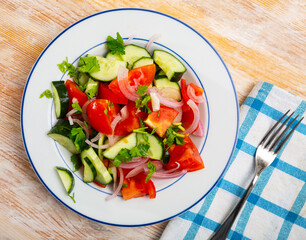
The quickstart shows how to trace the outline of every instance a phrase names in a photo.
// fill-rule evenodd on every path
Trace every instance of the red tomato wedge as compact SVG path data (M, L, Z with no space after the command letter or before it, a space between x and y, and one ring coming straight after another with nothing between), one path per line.
M109 100L103 99L98 99L89 103L87 107L87 114L89 122L94 129L104 134L105 134L109 135L113 133L113 131L111 127L111 124L114 119L114 118L119 111L119 106L115 104L112 104Z
M115 129L114 135L120 135L118 136L126 135L132 132L133 132L134 129L140 128L140 123L138 117L134 116L131 116L129 117L123 121L117 124L116 128Z
M77 88L77 84L71 81L72 80L67 80L65 83L66 88L67 88L69 100L69 109L72 109L71 104L72 106L72 100L73 98L77 99L78 102L81 107L88 101L88 98L86 94L79 89Z
M179 113L179 112L172 108L165 106L160 106L160 110L158 111L154 111L150 113L145 121L144 121L146 124L147 125L153 129L156 129L156 133L161 137L164 135L167 130L171 125L174 120Z
M189 137L186 137L183 139L185 143L184 145L174 145L170 148L168 150L170 157L169 161L165 166L166 169L172 169L176 167L177 167L176 161L180 164L180 168L178 169L182 170L184 169L189 172L196 171L204 168L204 164L198 150Z
M101 99L105 99L109 100L114 103L121 104L126 104L128 103L128 99L126 98L121 94L117 94L112 91L109 87L107 83L100 82L99 85L98 94L98 98Z
M129 200L127 199L142 197L148 194L150 199L151 198L155 198L156 196L156 190L154 184L151 180L148 180L145 184L146 175L142 173L139 174L131 178L124 179L123 184L125 184L128 186L123 187L121 191L124 200Z
M128 74L129 82L130 86L139 85L144 85L149 86L152 82L154 78L156 69L155 68L155 64L150 64L152 65L148 65L137 68L130 70ZM124 96L119 87L118 81L116 77L109 85L109 88L117 95L123 97L125 97Z

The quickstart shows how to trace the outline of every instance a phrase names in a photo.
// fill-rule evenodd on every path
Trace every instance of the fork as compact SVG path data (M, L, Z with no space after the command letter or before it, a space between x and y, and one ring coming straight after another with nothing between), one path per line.
M252 180L245 193L241 199L236 206L227 217L215 234L209 240L221 240L226 239L231 227L235 220L241 209L255 185L259 177L263 170L269 166L274 160L279 152L283 147L298 126L304 118L303 116L287 135L282 141L282 139L290 127L295 122L299 115L296 116L287 126L281 133L281 131L288 121L293 116L294 112L280 125L281 121L286 117L290 110L288 110L270 130L266 134L261 141L257 148L255 156L255 175Z

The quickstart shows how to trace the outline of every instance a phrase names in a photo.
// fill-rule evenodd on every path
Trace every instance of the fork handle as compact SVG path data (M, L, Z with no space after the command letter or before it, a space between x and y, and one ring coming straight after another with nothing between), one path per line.
M236 206L227 217L215 234L209 239L211 240L222 240L226 239L231 227L240 211L245 202L255 185L258 179L259 175L256 174L252 180L245 193L241 199Z

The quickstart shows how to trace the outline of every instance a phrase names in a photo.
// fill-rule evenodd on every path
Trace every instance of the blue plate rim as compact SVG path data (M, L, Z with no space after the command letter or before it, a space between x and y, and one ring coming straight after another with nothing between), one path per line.
M74 212L90 220L108 225L122 227L138 227L151 225L167 221L187 211L201 201L205 197L208 195L221 179L226 171L229 165L230 161L235 149L238 137L239 123L239 106L237 94L232 78L229 71L220 55L210 42L202 35L196 30L187 24L180 20L174 17L164 13L149 9L139 8L116 8L96 13L88 16L74 23L65 29L54 38L47 46L39 56L33 66L27 79L22 97L21 108L20 120L22 137L25 149L30 162L33 169L39 179L49 192L60 202L65 206ZM210 189L199 199L192 205L176 214L161 220L153 222L141 224L136 224L128 225L112 223L102 221L92 218L77 211L71 207L66 204L53 193L42 179L36 169L31 159L30 155L28 151L24 134L23 119L24 101L29 81L36 66L41 58L49 47L64 33L74 26L80 23L89 18L102 14L119 11L132 11L140 11L149 12L164 16L172 19L182 24L190 29L203 39L212 49L216 54L221 61L230 79L233 89L236 103L237 117L236 134L232 150L228 159L227 163L219 177Z

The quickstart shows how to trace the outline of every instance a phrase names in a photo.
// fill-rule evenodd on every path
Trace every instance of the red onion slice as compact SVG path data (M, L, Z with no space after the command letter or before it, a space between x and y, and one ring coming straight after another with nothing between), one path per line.
M178 162L175 162L177 165L178 166L172 169L161 172L162 173L168 173L166 174L174 172L179 169L180 165Z
M161 37L161 34L156 34L152 36L146 46L146 50L149 51L149 49L153 43L155 41Z
M117 169L114 165L111 169L112 169L113 177L113 182L114 180L113 187L113 191L115 191L115 187L117 182Z
M128 69L122 66L119 66L118 74L117 78L119 87L124 96L130 100L135 101L139 96L137 93L136 95L137 87L136 85L131 87L128 81ZM135 86L136 86L136 88L135 90Z
M132 162L122 163L120 165L121 168L126 169L131 169L137 167L146 163L148 159L149 158L144 158L141 160L136 162Z
M112 146L122 138L122 136L108 135L107 134L109 147L111 147Z
M97 149L106 149L110 147L111 147L109 143L107 144L102 145L98 145L94 143L87 139L84 141L90 146Z
M90 140L91 142L95 142L99 140L102 136L102 133L99 132L95 137Z
M156 171L158 171L162 169L163 167L163 165L161 161L159 160L151 160L151 162L155 165L156 169ZM148 173L149 171L147 164L145 166L144 164L144 169L145 173Z
M68 116L68 120L70 125L73 125L74 124L73 120L71 116Z
M204 129L203 125L201 121L199 121L198 128L195 132L192 133L196 136L198 136L203 137L204 135Z
M67 117L71 116L79 111L75 109L73 109L69 111L66 115Z
M186 172L187 174L187 170L183 169L183 170L171 173L155 172L153 173L152 177L155 178L165 179L172 178L176 178L181 176L185 174Z
M196 129L199 123L200 119L200 113L198 107L194 102L193 100L189 99L187 102L188 106L189 105L193 112L194 116L194 118L192 124L190 126L183 134L188 134L186 133L191 134Z
M159 111L160 109L160 103L159 99L157 95L157 93L151 92L150 95L151 96L152 108L153 111Z
M142 165L141 165L135 168L129 172L126 176L126 178L130 178L135 176L144 171L144 166L146 164L144 164Z
M118 166L119 174L119 179L120 177L119 183L115 191L112 195L107 197L106 200L108 201L116 197L121 190L123 183L124 177L123 170L119 167Z
M128 112L127 105L125 105L120 111L122 119L121 120L123 121L128 118Z
M193 100L193 101L197 103L201 103L205 102L205 100L203 94L201 96L197 96L195 93L195 92L194 88L189 85L187 87L187 94L189 98Z
M182 107L177 108L175 110L179 112L179 113L174 120L173 123L180 123L182 120L183 110L182 112Z
M122 118L120 114L118 113L114 119L111 124L111 127L114 133L117 124L121 121Z
M159 94L158 90L154 87L149 87L151 88L148 88L149 93L151 94L152 92L156 93L160 101L160 103L166 106L173 108L177 108L182 107L184 103L183 102L183 101L179 102L175 101L172 101L166 98Z
M132 40L132 39L136 37L135 33L134 35L133 33L128 39L124 41L124 45L128 45Z

